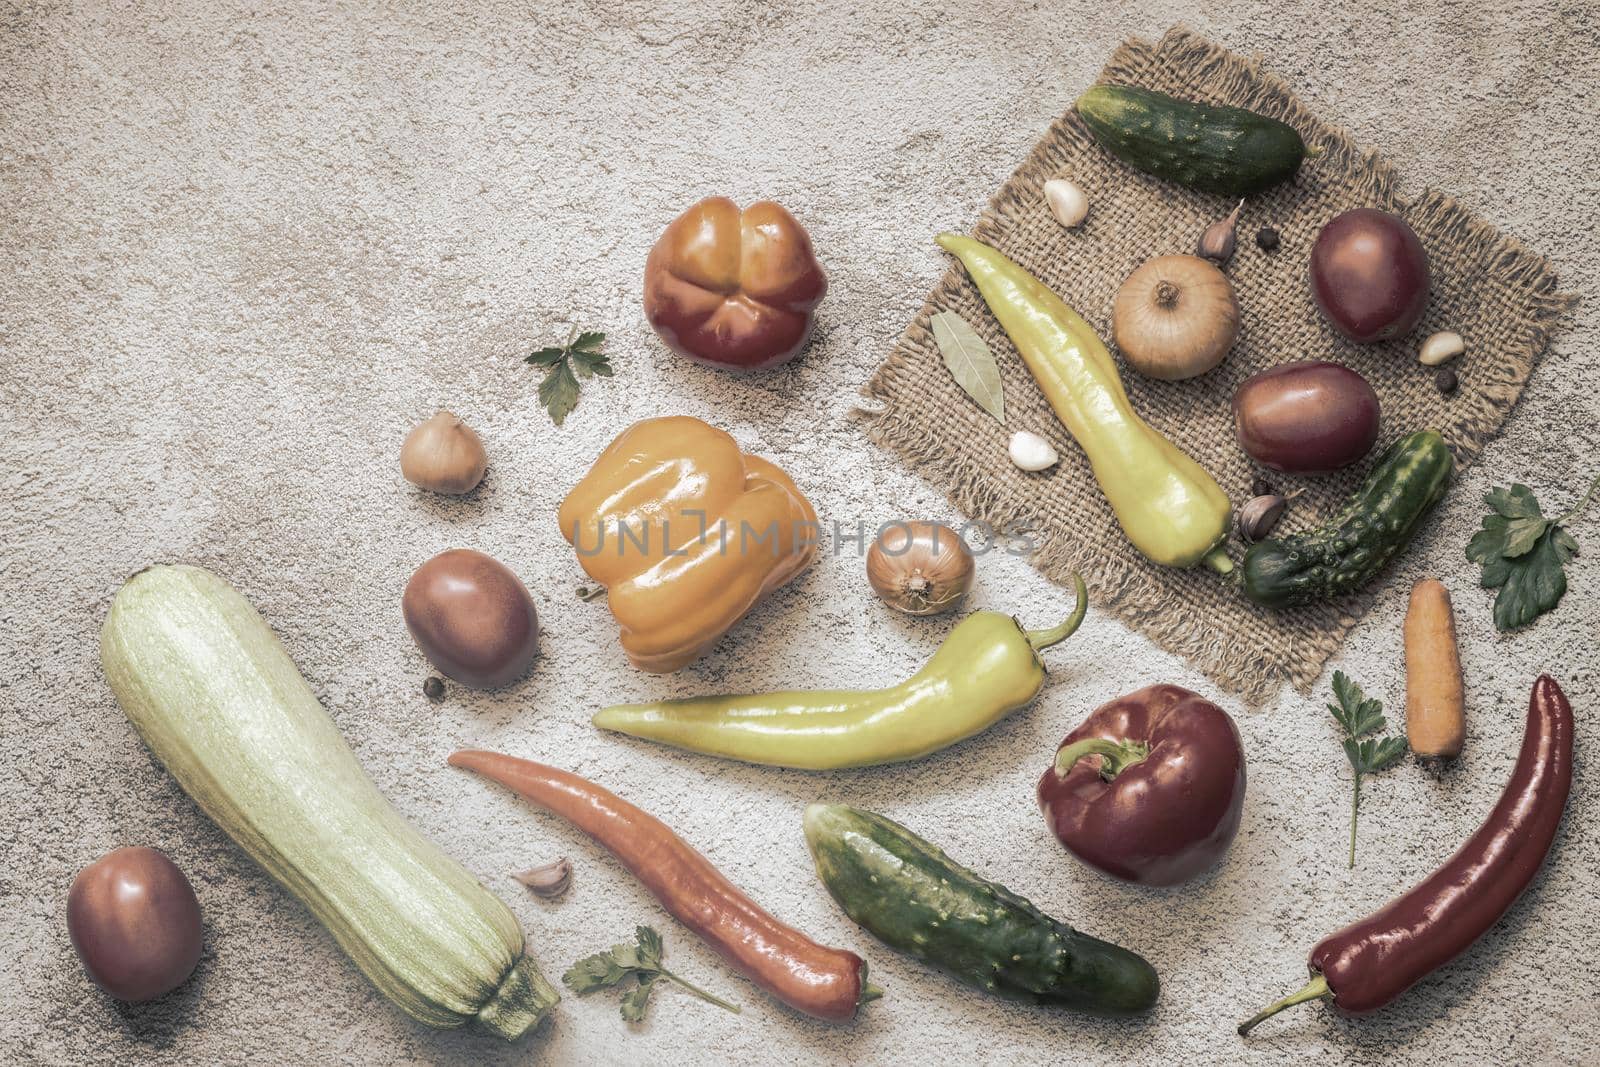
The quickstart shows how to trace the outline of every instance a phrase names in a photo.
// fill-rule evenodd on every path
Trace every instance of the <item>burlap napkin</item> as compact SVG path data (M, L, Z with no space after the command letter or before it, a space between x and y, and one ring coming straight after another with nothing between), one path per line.
M1240 381L1267 366L1304 358L1328 358L1358 369L1376 389L1382 403L1383 431L1374 456L1392 439L1425 426L1441 429L1461 463L1469 462L1508 415L1570 297L1560 293L1548 264L1438 192L1427 191L1408 204L1398 200L1390 166L1308 112L1283 83L1250 61L1184 30L1173 30L1158 44L1132 39L1118 50L1101 75L1104 82L1145 86L1187 99L1246 107L1289 123L1325 154L1304 164L1296 181L1250 199L1241 218L1239 251L1227 269L1242 307L1242 336L1222 366L1199 379L1168 384L1123 371L1136 410L1209 470L1239 505L1259 473L1236 444L1229 400ZM969 515L1003 528L1027 527L1037 532L1036 568L1055 581L1081 571L1096 603L1255 705L1271 697L1285 679L1306 690L1371 601L1371 590L1331 604L1276 612L1256 607L1205 568L1181 571L1150 564L1128 544L1078 448L1045 402L1014 349L959 266L952 266L863 391L885 409L869 424L872 438L900 453ZM1140 174L1100 149L1071 110L1056 122L994 198L972 232L1037 274L1107 337L1114 293L1133 268L1154 255L1192 251L1199 232L1233 205ZM1434 287L1425 319L1409 338L1390 344L1357 347L1336 334L1317 313L1305 282L1309 249L1322 224L1339 212L1359 205L1399 212L1417 232L1429 254ZM930 314L954 309L974 325L996 353L1004 379L1006 426L973 404L946 372L929 327ZM1280 492L1304 488L1279 533L1314 525L1336 508L1367 471L1364 462L1343 473L1308 479L1265 472ZM1414 357L1421 338L1446 327L1464 335L1469 353L1457 362L1460 390L1447 399ZM1084 228L1067 232L1051 216L1039 192L1043 182L1066 175L1085 189L1092 207ZM1020 472L1006 458L1007 437L1014 430L1032 430L1054 441L1064 460L1043 475ZM1259 227L1271 225L1282 234L1277 252L1262 252L1252 238Z

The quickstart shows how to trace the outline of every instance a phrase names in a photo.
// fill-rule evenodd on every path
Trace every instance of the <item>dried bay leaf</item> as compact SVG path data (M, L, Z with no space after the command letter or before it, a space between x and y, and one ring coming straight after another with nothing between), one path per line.
M953 311L941 311L931 317L931 327L945 364L957 384L981 407L1004 425L1004 404L1000 373L992 351L966 320Z

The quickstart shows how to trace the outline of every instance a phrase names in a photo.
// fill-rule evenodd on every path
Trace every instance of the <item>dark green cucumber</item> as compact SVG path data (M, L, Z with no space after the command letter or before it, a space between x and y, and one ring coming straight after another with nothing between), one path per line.
M1115 156L1139 170L1193 189L1236 197L1250 195L1292 178L1309 152L1298 132L1286 124L1241 108L1195 104L1142 88L1103 85L1090 88L1076 103L1076 109L1098 142Z
M979 989L1030 1002L1054 1004L1102 1014L1129 1014L1149 1009L1157 999L1160 981L1150 964L1133 952L1088 936L1039 911L1031 902L951 861L942 851L886 817L842 805L812 804L804 811L805 834L820 878L848 915L882 941Z
M1409 543L1422 518L1444 493L1453 474L1453 458L1440 433L1431 430L1414 433L1395 442L1382 456L1349 502L1322 526L1284 538L1264 540L1250 548L1240 569L1243 591L1250 600L1271 607L1292 606L1344 595L1361 587L1397 553Z

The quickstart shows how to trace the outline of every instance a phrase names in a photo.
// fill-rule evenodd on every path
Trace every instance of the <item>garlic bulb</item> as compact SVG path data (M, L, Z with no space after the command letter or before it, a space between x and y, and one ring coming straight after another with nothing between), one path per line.
M400 463L403 476L418 487L440 493L458 495L468 493L480 483L487 466L487 458L481 438L455 415L447 411L441 411L412 429L401 448Z
M972 587L974 570L973 555L957 532L941 524L926 522L902 522L893 524L884 529L868 550L866 561L867 578L874 591L891 607L911 615L925 616L943 613L956 607Z
M1076 228L1084 222L1088 211L1088 200L1086 194L1074 183L1065 179L1051 179L1043 184L1042 193L1053 215L1062 226L1069 228Z
M1022 470L1033 472L1045 470L1059 462L1059 455L1050 442L1039 435L1026 431L1016 431L1011 437L1008 444L1008 454L1013 463Z

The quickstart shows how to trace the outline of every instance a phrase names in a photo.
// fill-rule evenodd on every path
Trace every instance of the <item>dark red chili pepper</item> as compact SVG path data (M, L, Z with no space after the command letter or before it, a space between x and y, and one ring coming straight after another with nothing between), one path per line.
M1195 693L1174 685L1156 685L1125 695L1098 708L1062 741L1052 766L1042 775L1037 790L1039 805L1058 840L1079 859L1118 878L1140 884L1172 886L1210 868L1228 848L1239 827L1245 791L1245 760L1237 727L1223 710Z
M1429 973L1458 956L1503 916L1533 878L1554 840L1571 785L1574 721L1570 705L1554 679L1542 674L1533 685L1523 743L1513 775L1488 819L1454 856L1418 886L1374 914L1326 938L1313 949L1308 964L1313 978L1302 990L1275 1003L1238 1027L1241 1035L1284 1008L1312 999L1327 998L1344 1014L1361 1014L1383 1007Z
M485 751L465 750L450 755L448 762L486 776L572 823L608 850L657 897L670 913L720 954L731 966L789 1006L818 1018L838 1022L852 1020L861 1004L882 995L882 991L866 982L867 966L856 953L820 945L767 913L722 875L706 858L653 816L581 777L534 762Z

